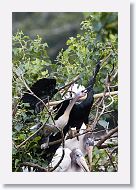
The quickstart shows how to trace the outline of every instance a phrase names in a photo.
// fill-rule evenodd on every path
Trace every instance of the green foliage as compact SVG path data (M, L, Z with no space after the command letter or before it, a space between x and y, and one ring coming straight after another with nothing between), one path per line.
M101 69L96 81L95 88L95 92L103 92L105 84L104 83L107 73L110 73L113 67L117 69L117 64L118 60L117 53L118 55L117 44L118 44L116 31L115 31L110 23L112 23L112 18L111 13L104 13L106 14L98 13L91 13L81 24L81 33L75 37L71 37L66 41L67 49L65 50L61 50L58 55L55 61L56 62L52 62L47 54L48 45L37 35L35 39L32 39L21 31L16 33L13 37L13 54L12 58L13 66L13 79L12 83L13 87L13 110L15 113L13 119L13 140L16 145L18 145L33 133L28 129L35 124L35 119L39 118L38 119L43 122L47 119L47 114L46 110L45 110L36 116L33 113L30 117L27 113L27 107L30 105L24 104L19 100L27 89L21 79L24 78L29 87L36 81L41 78L48 77L56 77L58 87L62 86L71 80L79 74L82 80L79 80L79 84L86 85L90 77L93 73L95 66L98 61L102 60L111 53L111 55L107 62L104 62ZM37 151L38 146L38 142L40 139L40 135L35 138L31 139L17 151L13 145L13 171L20 171L22 170L18 167L20 163L28 161L35 163L37 163L42 166L46 166L47 163L42 159ZM95 148L94 155L94 160L98 159L102 161L107 162L105 159L105 155L104 151L99 150ZM110 108L110 109L117 110L117 97ZM99 165L101 165L94 162L94 171L100 170ZM104 18L110 16L109 21L104 25L102 25ZM95 115L96 109L94 108L91 113ZM114 81L114 85L117 85L117 77ZM106 121L106 117L104 116L101 118ZM108 103L108 99L105 101Z
M117 170L118 166L117 167L118 160L117 162L118 157L117 159L117 153L113 154L111 154L112 149L111 147L111 150L107 149L98 149L96 146L93 151L93 158L92 167L92 171L99 172L115 172L113 171ZM111 160L110 161L109 156L111 156ZM112 165L111 163L112 161Z
M98 61L103 59L104 58L111 52L112 54L108 64L105 66L101 73L102 73L99 86L102 86L103 82L107 73L112 67L113 63L116 67L117 65L117 35L112 35L112 39L105 38L105 41L103 42L98 38L97 37L95 31L94 33L93 24L94 21L93 16L89 16L86 20L81 23L81 26L82 34L77 34L76 38L72 37L71 36L67 42L68 47L65 51L63 50L60 52L57 58L56 70L55 76L58 78L59 82L64 83L64 78L66 82L66 80L70 80L74 77L80 74L82 81L80 81L83 85L87 85L88 77L89 76L93 73L93 69ZM58 64L59 66L58 68L57 66Z

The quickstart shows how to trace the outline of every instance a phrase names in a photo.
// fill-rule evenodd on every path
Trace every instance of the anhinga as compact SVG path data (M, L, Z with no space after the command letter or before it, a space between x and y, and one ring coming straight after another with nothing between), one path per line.
M65 155L62 161L59 165L54 171L55 172L89 172L89 168L87 164L83 154L81 150L79 148L75 148L72 150L71 150L67 148L65 148L64 151L65 151ZM51 165L53 167L57 164L60 159L62 155L62 147L61 147L56 151L55 155L52 160Z
M84 92L80 92L78 93L77 93L75 97L73 99L69 104L65 110L62 116L59 117L55 122L55 126L61 130L66 126L69 120L69 116L72 109L77 100L82 97L86 95Z
M70 114L69 119L69 120L68 124L69 128L75 128L80 129L83 123L88 124L88 119L90 112L92 106L94 101L93 94L94 96L93 86L94 86L97 74L99 72L100 66L100 62L98 62L95 69L94 74L90 79L90 80L86 89L87 91L87 98L80 103L76 103L73 107ZM54 108L58 110L56 115L55 119L59 118L64 112L69 103L70 100L65 100L61 103L59 104Z
M76 101L80 98L86 95L85 94L84 92L78 92L73 99L72 101L71 99L71 101L64 112L63 115L62 115L56 120L55 121L54 128L53 132L56 134L53 134L54 136L59 132L64 129L65 126L67 125L69 118L70 113ZM43 132L44 140L46 140L42 145L41 143L41 149L43 149L47 148L50 136L51 133L47 130L46 131L46 126L45 129ZM48 126L51 127L51 125ZM46 138L47 136L47 139Z

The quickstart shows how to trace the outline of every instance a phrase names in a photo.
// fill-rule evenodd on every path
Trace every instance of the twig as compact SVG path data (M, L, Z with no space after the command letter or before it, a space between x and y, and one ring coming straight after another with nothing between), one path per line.
M17 147L14 141L12 139L12 143L13 145L17 150Z
M16 114L18 105L17 101L13 104L12 108L13 106L12 113L12 117L14 118Z
M93 125L93 129L94 129L101 116L102 116L106 108L108 108L112 103L113 105L114 99L111 95L110 88L109 88L111 80L110 81L111 77L108 73L105 81L105 86L102 98L100 102L99 102L97 107L96 114L94 121L92 125ZM111 98L111 102L107 105L106 106L104 101L106 96L105 96L107 91L108 90L110 98ZM101 112L99 115L99 109L101 105L102 103L103 105L103 107Z
M118 151L118 147L116 147L112 150L111 155L116 151Z
M112 155L108 153L109 152L105 149L106 154L107 154L112 165L114 169L114 171L118 171L117 170L112 160Z
M115 74L111 77L111 81L113 81L116 77L118 73L118 70L116 70Z
M25 144L26 144L27 140L28 141L34 136L44 127L45 127L45 125L48 121L50 116L49 116L44 124L37 130L25 140L19 145L16 146L17 148L18 149Z
M29 87L25 81L23 77L20 77L20 79L24 84L27 89L31 94L33 96L39 100L41 103L42 101L42 103L45 107L49 115L50 115L54 125L55 125L55 122L53 117L47 106L42 99L41 99L33 93L33 92ZM29 94L29 93L28 92L28 94Z
M78 133L77 133L72 136L68 136L67 135L66 140L76 138L74 137L78 137L90 132L92 133L96 133L99 131L94 130L96 129L92 130L92 128L88 128L90 129L86 129L82 134ZM49 146L51 146L59 143L63 141L60 139L57 140L52 142L49 142ZM106 130L100 130L99 132L105 131ZM101 140L100 138L99 140ZM109 136L109 138L110 138L110 137Z
M99 149L112 148L118 146L117 142L116 144L103 144L100 146L98 148L96 144L95 146Z
M111 56L112 52L110 52L107 57L103 58L105 59L100 60L101 65L102 64L107 61L110 56Z
M48 171L52 172L53 171L59 166L63 159L65 155L65 148L64 150L65 146L65 143L63 130L61 130L61 132L62 140L61 138L62 144L62 155L59 161L53 168Z

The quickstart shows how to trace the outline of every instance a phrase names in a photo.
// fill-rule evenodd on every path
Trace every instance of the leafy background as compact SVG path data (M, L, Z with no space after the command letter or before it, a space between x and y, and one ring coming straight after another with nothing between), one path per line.
M13 88L12 92L13 102L13 141L15 145L19 145L23 141L32 134L30 127L34 125L37 118L44 123L48 115L45 110L36 116L31 109L31 115L28 115L27 112L29 105L21 103L21 98L26 89L23 83L20 79L22 75L29 86L31 86L36 81L41 78L48 77L55 77L57 81L57 86L60 87L71 81L75 77L79 74L81 79L78 82L78 84L86 85L90 77L97 62L101 60L111 53L108 63L104 63L97 78L95 86L95 93L99 93L103 92L105 84L104 84L107 73L111 71L113 67L117 69L118 65L118 13L13 13L13 46L12 50L13 78L12 84ZM37 151L38 147L38 141L40 140L40 136L37 137L28 142L19 149L13 146L13 171L22 171L18 164L28 161L39 164L45 168L47 164L46 161L42 159ZM97 149L95 146L93 153L93 171L115 171L107 155L106 151L110 152L112 150L106 149ZM112 114L106 114L101 117L102 125L97 127L104 127L109 123L111 128L117 127L117 119L118 97L115 97L114 102L110 107L108 111L112 110ZM96 111L96 107L94 107L90 114L90 121L93 121ZM113 154L112 159L117 168L117 154ZM53 99L57 100L61 99L61 95L57 94ZM117 76L112 83L113 86L117 86Z

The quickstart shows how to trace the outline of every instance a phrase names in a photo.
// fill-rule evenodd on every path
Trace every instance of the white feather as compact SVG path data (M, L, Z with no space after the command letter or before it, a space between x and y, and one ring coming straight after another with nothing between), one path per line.
M63 159L59 166L53 171L58 172L63 172L67 171L67 170L69 167L71 163L71 159L70 156L71 150L67 148L64 149L65 153L64 158ZM56 152L52 160L51 165L53 167L58 163L62 156L62 154L63 148L61 147L59 147Z

